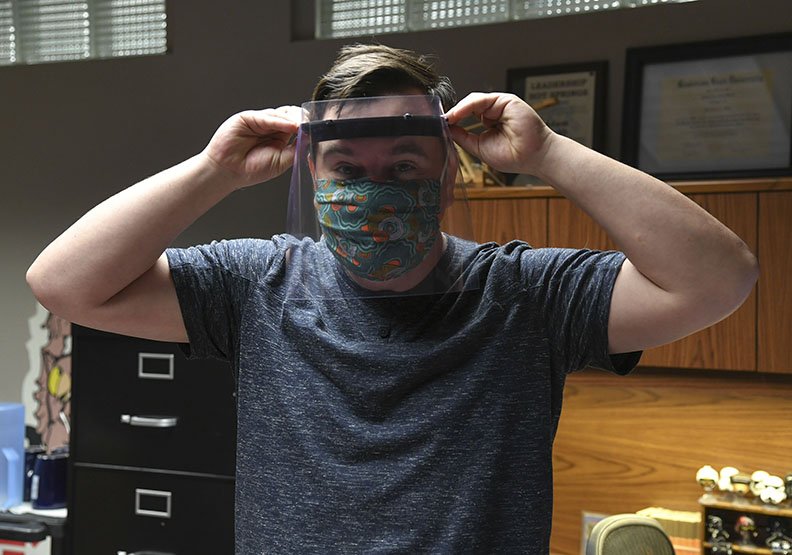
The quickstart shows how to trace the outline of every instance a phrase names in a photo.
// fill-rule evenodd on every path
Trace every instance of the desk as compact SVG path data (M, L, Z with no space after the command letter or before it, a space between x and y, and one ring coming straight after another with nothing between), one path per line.
M38 543L36 550L32 552L24 551L24 553L45 553L49 555L67 555L65 544L65 531L67 520L67 509L45 510L34 510L29 502L14 507L6 512L0 512L0 546L3 540L16 541L28 543Z

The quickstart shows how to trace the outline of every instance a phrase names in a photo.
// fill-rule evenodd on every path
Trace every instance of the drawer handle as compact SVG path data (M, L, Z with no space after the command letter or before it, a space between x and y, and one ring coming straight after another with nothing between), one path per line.
M123 551L118 551L116 555L175 555L174 553L168 552L152 551L146 550L144 551L131 552Z
M138 377L144 379L174 380L174 354L152 353L140 352L138 355Z
M164 491L135 488L135 515L156 517L163 518L171 518L172 494L170 491Z
M122 414L120 418L121 423L128 424L132 426L162 428L171 428L176 426L178 421L178 417L172 416L135 416L126 414Z

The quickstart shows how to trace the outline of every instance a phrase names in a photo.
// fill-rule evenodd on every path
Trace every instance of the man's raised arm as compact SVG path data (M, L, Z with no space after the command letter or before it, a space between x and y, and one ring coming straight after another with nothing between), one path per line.
M610 353L637 351L668 343L720 321L739 307L749 294L758 276L757 260L742 240L699 206L671 187L642 172L611 159L551 131L531 108L515 95L472 93L446 114L455 140L464 148L501 171L530 174L541 178L588 213L628 256L614 285L608 329ZM470 114L479 117L487 130L477 136L454 125Z
M218 130L204 151L111 197L88 212L47 247L34 262L27 273L27 280L37 299L50 311L72 322L119 333L169 341L187 341L186 332L167 261L163 253L175 237L213 206L234 190L271 179L286 170L292 163L295 148L290 141L300 122L299 108L284 107L276 109L243 112L228 119Z

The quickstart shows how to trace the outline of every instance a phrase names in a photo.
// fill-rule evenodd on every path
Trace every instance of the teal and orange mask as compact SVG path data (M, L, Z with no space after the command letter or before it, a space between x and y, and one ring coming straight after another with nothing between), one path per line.
M424 179L405 181L377 182L367 178L349 180L317 179L315 199L319 223L327 245L337 260L350 272L362 278L374 281L385 281L399 277L417 266L425 259L440 236L441 198L442 183L438 180Z
M457 155L439 98L429 95L401 95L318 101L303 104L303 121L296 139L287 220L287 232L294 237L311 240L324 260L329 259L323 249L328 248L334 260L360 287L338 287L336 281L316 272L337 271L334 267L316 263L300 266L304 258L289 258L293 269L301 275L300 292L293 292L290 297L327 298L348 295L401 295L436 293L470 288L472 281L458 282L470 260L452 256L454 242L441 233L441 220L450 214L449 222L443 221L442 231L462 239L472 239L468 208L462 189L454 186L458 163Z

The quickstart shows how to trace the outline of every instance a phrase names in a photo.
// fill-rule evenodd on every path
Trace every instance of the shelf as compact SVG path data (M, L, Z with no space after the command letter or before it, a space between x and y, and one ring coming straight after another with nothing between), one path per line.
M762 547L734 544L730 544L731 548L734 553L742 553L760 555L772 555L772 551L770 549ZM704 542L702 546L706 549L713 547L713 544L710 542Z
M699 499L699 505L707 507L736 511L742 511L761 514L776 517L781 517L792 518L792 509L789 505L781 506L776 506L748 501L729 501L718 499L709 499L704 496Z
M717 193L739 193L777 191L792 191L792 177L739 179L729 180L693 181L669 182L669 184L684 194ZM480 187L468 185L465 189L465 196L470 200L533 198L561 198L561 194L551 187L546 185L539 185L535 186L508 186L504 187L492 186ZM455 198L462 198L462 192L457 189Z

